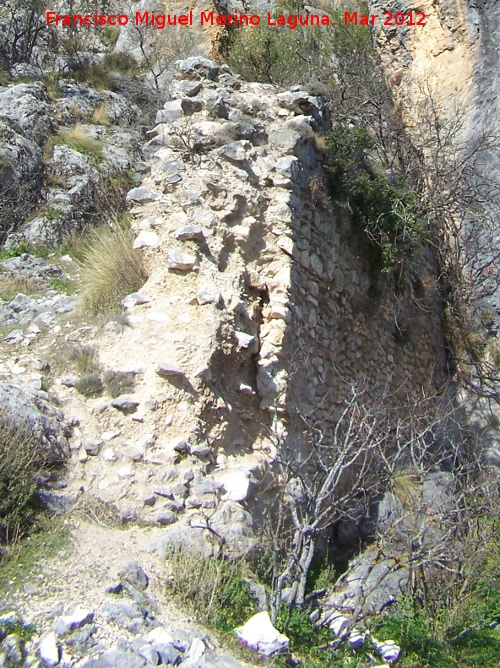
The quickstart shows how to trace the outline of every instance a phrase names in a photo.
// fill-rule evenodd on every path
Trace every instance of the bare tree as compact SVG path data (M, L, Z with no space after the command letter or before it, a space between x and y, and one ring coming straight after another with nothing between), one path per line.
M177 26L169 26L159 29L144 22L140 23L134 21L130 29L132 48L138 50L140 54L140 59L148 74L148 79L155 91L162 91L173 76L171 74L175 60L186 58L192 51L196 43L194 28L187 30ZM159 15L165 13L165 7L160 1L153 6L148 7L149 14L153 10ZM137 10L137 5L127 1L126 6L129 15L134 17Z
M34 63L36 48L39 44L43 35L48 35L48 30L42 17L45 7L45 0L31 0L24 2L20 0L5 0L2 12L4 17L1 28L0 56L9 68L18 63Z
M306 602L306 583L318 542L326 530L345 518L367 515L369 505L374 498L390 488L399 470L411 468L422 473L446 462L453 469L461 455L458 445L450 444L444 449L441 432L451 419L452 405L441 396L407 395L402 388L395 392L386 387L374 389L363 385L346 387L346 400L329 420L315 418L317 409L306 415L296 414L297 422L302 425L302 435L292 440L279 430L277 421L272 431L274 447L273 466L275 477L274 501L266 511L264 526L272 547L273 559L271 614L274 622L277 618L286 590L286 602L300 606Z

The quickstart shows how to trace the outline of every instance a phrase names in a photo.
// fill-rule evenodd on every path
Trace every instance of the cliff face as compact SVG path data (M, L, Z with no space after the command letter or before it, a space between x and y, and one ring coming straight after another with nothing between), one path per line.
M481 142L486 136L489 145L479 166L479 177L489 184L489 193L482 203L482 212L485 219L489 223L482 233L479 243L482 250L481 257L491 276L486 304L497 322L496 332L500 315L500 271L497 257L500 246L500 238L498 220L500 209L500 157L498 136L500 136L500 80L498 76L500 32L500 7L493 1L482 2L471 0L469 4L469 19L472 26L477 26L478 36L478 47L476 53L473 96L471 102L471 114L468 132L468 141L471 146Z
M500 6L493 0L470 0L467 3L469 12L468 16L471 30L475 29L479 32L476 64L475 68L473 105L474 113L471 125L477 129L483 127L496 133L500 132L500 82L498 76L499 48L500 38Z
M483 353L482 363L489 371L485 375L496 377L500 307L500 266L498 261L500 242L498 223L500 211L500 157L498 148L500 131L500 105L498 72L500 29L500 8L496 2L472 0L442 0L437 2L425 1L418 6L426 15L426 27L377 28L376 39L382 63L395 103L401 110L410 134L418 134L429 120L425 101L430 99L435 110L435 118L449 127L454 126L451 146L455 146L457 170L463 169L462 193L463 201L458 223L462 231L462 262L468 282L467 308L477 316L476 328L481 331ZM374 0L369 4L372 11L380 14L383 10L406 12L408 7L400 0L384 3ZM498 454L489 436L487 445L489 458L498 462ZM498 382L494 380L485 391L483 387L479 391L496 395ZM472 383L478 388L484 382L473 375ZM483 431L487 421L482 417L477 422ZM473 422L477 417L477 412L473 410Z
M418 9L425 13L425 26L384 26L382 21L377 22L376 41L388 81L396 101L401 101L408 107L409 119L418 120L418 102L426 95L432 94L442 110L451 113L470 104L474 78L474 66L478 37L472 12L468 14L462 0L422 0ZM385 12L408 12L407 3L397 0L386 2L373 0L369 3L371 12L381 15Z

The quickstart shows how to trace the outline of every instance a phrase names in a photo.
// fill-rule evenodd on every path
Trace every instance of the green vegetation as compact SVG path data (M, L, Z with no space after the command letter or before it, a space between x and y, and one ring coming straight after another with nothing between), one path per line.
M110 47L114 46L119 36L119 28L110 26L106 26L102 28L99 34L99 39L105 46Z
M498 668L498 660L500 656L500 627L496 627L500 613L500 605L499 600L500 588L497 582L496 588L483 591L476 589L478 598L466 612L468 618L472 616L476 619L471 621L471 625L462 634L454 635L457 628L450 628L447 618L448 609L444 608L440 610L437 618L430 619L425 610L399 604L400 610L381 621L376 630L377 638L395 640L402 648L401 668L464 668L481 666L481 668ZM488 615L486 610L489 603L493 609Z
M49 278L49 283L52 288L57 291L63 293L70 295L75 293L76 289L76 286L74 281L56 278Z
M399 599L396 607L387 614L372 622L372 631L380 640L393 639L401 646L402 656L398 665L405 668L497 668L500 655L500 543L498 539L498 518L482 514L475 517L474 524L462 537L463 544L457 543L454 558L450 564L454 569L442 570L435 568L426 572L422 568L415 572L411 587ZM483 503L479 496L468 501L480 509Z
M11 258L18 257L23 254L31 251L27 243L23 243L15 246L16 247L4 248L0 249L0 261L6 260Z
M139 289L148 278L144 267L141 253L132 247L133 241L130 232L117 225L113 228L103 227L92 230L86 238L84 245L81 250L80 269L81 300L85 312L95 315L119 309L121 301L126 295Z
M69 528L62 518L48 513L39 513L35 524L31 526L30 534L21 538L10 546L4 558L0 560L0 592L4 597L10 588L19 588L28 581L36 569L42 554L44 558L49 558L67 547L69 536Z
M9 72L0 68L0 86L7 86L10 82L11 78Z
M319 26L298 27L295 31L288 28L269 28L266 24L235 31L226 55L228 64L246 80L263 82L283 86L300 84L326 96L331 103L335 100L335 88L343 88L348 75L350 92L356 96L358 84L362 80L364 86L373 73L373 60L375 56L369 27L350 24L334 30ZM302 5L295 0L283 0L276 4L274 15L281 13L287 15L304 14ZM338 25L343 23L343 8L332 9L331 4L318 3L319 13L325 13ZM368 12L365 3L359 3L359 11Z
M232 633L236 627L242 624L253 614L257 613L257 607L250 594L248 587L244 582L241 570L236 564L220 559L196 557L192 553L188 556L181 549L171 554L167 560L172 575L169 590L176 600L202 623L226 633Z
M254 653L245 656L245 651L235 639L234 630L245 623L258 610L247 583L251 580L255 583L258 579L251 567L256 566L264 573L269 568L265 563L270 555L259 555L257 564L253 558L252 566L247 562L231 562L223 559L198 557L191 553L187 555L180 549L166 557L170 574L168 593L181 606L194 616L196 620L218 633L225 644L229 645L233 652L243 652L243 656L254 664L257 658ZM364 648L355 653L348 648L333 650L328 645L334 640L329 629L315 630L309 618L311 611L310 605L301 609L283 604L276 626L279 630L287 635L290 641L290 651L273 657L268 664L283 667L297 664L292 662L298 659L305 668L326 668L334 665L340 668L361 668L366 665ZM327 576L320 574L320 578L331 577L330 568Z
M44 217L48 222L57 223L60 219L60 211L57 209L44 204L36 209L25 219L28 222L36 218ZM23 245L27 245L31 250L30 252L38 257L42 257L46 258L50 251L50 250L47 246L43 245L35 247L30 244L20 244Z
M258 81L285 86L293 82L297 83L297 75L304 66L297 54L297 48L307 48L302 33L285 29L273 30L266 25L261 24L250 29L237 30L236 34L227 58L229 66L240 74L246 81Z
M391 96L381 71L369 27L350 24L334 31L320 27L292 30L285 28L270 29L266 26L258 26L248 30L237 30L228 51L228 63L247 80L256 80L286 86L299 83L313 92L319 92L326 98L334 117L356 118L355 124L340 122L325 137L316 138L318 149L325 154L326 165L331 175L331 194L338 204L351 211L356 224L371 248L377 251L371 258L386 274L401 266L405 260L417 260L421 248L429 239L427 224L422 215L420 202L403 180L398 185L395 173L394 183L388 181L383 169L400 167L397 158L410 159L412 152L399 150L405 134L393 111ZM301 6L293 0L282 0L275 13L301 14ZM327 13L337 25L343 24L343 7L334 10L320 5L320 12ZM318 206L324 205L325 195L314 180L311 184L311 196ZM369 13L366 4L360 1L355 8L362 13Z
M35 632L35 626L31 624L24 624L19 621L8 620L4 622L0 622L0 637L11 634L16 634L20 638L25 641L30 640Z
M1 411L0 416L0 451L2 455L0 459L0 543L8 544L16 540L32 527L35 522L38 512L36 501L37 476L48 463L47 455L36 445L35 437L27 423L18 425L13 423L6 412Z
M131 54L125 52L113 53L107 53L100 63L82 64L72 73L72 78L78 82L86 84L98 90L113 90L115 86L114 81L110 74L114 72L131 75L137 74L138 64Z
M362 124L353 128L339 122L326 136L327 155L326 165L331 177L330 188L334 199L352 212L354 221L363 231L368 242L380 250L384 272L389 272L406 258L414 258L418 255L421 244L427 240L426 224L416 215L416 204L414 196L402 186L390 184L384 174L377 173L370 165L369 154L374 147L374 141L367 127Z
M98 64L83 64L75 71L71 75L73 79L79 83L85 84L97 90L113 90L113 81L109 74L109 72Z
M117 72L129 74L137 72L138 64L134 57L129 52L113 52L115 51L106 54L100 66L107 72Z
M51 71L44 71L43 81L46 87L48 96L51 101L54 101L60 98L61 94L61 77L60 73Z

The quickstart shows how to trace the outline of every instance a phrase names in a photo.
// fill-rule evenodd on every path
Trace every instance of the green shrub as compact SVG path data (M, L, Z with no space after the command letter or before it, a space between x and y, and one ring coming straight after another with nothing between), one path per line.
M317 90L334 101L336 97L333 92L338 85L343 89L348 76L350 84L345 88L358 96L358 87L368 87L374 67L375 52L369 27L351 24L334 28L310 25L292 30L287 27L270 27L261 23L259 26L249 27L234 31L226 54L226 59L231 68L248 81L258 81L283 86L299 84L309 88L315 95ZM272 14L298 15L304 13L302 5L295 0L278 0ZM340 26L343 22L343 12L325 3L320 2L317 14L328 14L331 21ZM360 12L368 12L365 3L357 3Z
M115 45L118 39L119 35L119 28L114 27L110 26L106 26L99 32L99 38L102 43L106 46L110 47Z
M82 64L72 73L72 77L78 82L86 84L98 90L113 90L115 86L115 82L110 75L111 72L117 72L132 75L136 73L138 68L137 62L131 54L124 52L113 52L105 55L103 59L100 63Z
M227 61L230 67L248 81L257 81L285 86L300 79L300 72L303 68L296 53L297 45L297 36L294 31L282 29L274 30L263 24L255 27L238 30L227 56Z
M10 634L15 634L20 638L25 641L31 640L31 639L35 632L35 626L31 624L25 624L18 620L9 620L0 623L0 638Z
M28 424L14 425L6 412L0 412L0 541L6 543L16 540L34 523L38 510L35 498L35 494L37 487L36 476L47 463L47 457L36 447L35 438Z
M125 52L113 52L105 55L105 56L100 66L107 72L133 73L138 69L138 64L132 54Z
M391 639L396 641L402 649L402 666L412 666L414 661L418 660L418 665L424 668L449 668L456 665L446 651L443 644L435 637L430 628L428 619L423 612L415 613L405 610L388 617L380 627L376 629L377 638L381 640Z
M406 610L389 616L376 631L377 638L395 640L402 648L401 668L454 668L469 667L498 668L498 659L500 655L500 637L484 623L482 628L473 629L457 642L451 643L449 639L434 628L434 620L430 620L423 610L410 612Z
M104 389L103 383L99 375L95 373L88 375L84 376L77 381L75 385L75 389L81 394L86 397L97 397L101 395Z
M234 642L234 629L243 624L258 611L245 580L245 574L249 569L248 565L241 566L222 559L204 558L178 550L172 553L167 559L171 575L167 590L174 598L177 604L184 608L200 622L222 633L225 640L236 649ZM294 663L298 658L306 668L327 668L333 665L343 668L362 668L366 665L364 649L354 654L349 648L332 651L328 646L333 639L329 629L315 630L309 617L311 610L308 606L301 609L283 604L276 625L279 630L287 635L290 641L290 651L272 657L271 665L282 666L299 665ZM253 563L267 571L267 555L256 551L253 555Z
M10 73L2 68L0 68L0 86L6 86L10 83L11 79Z
M133 391L135 384L135 378L133 374L128 374L126 373L109 370L104 373L103 381L106 391L112 398L116 398L122 394L126 394Z
M476 561L477 554L470 556L470 560L461 578L454 584L451 574L448 582L427 580L427 593L414 595L409 594L400 598L397 610L376 622L373 631L375 636L381 640L394 639L402 648L401 668L476 668L497 668L500 655L500 636L497 625L500 618L500 584L499 557L500 546L496 540L485 543L483 557ZM489 533L488 519L482 518L479 522L481 533Z
M417 216L415 197L402 186L390 184L385 175L376 172L369 163L369 152L374 148L374 142L366 125L360 125L353 128L338 122L326 136L327 153L326 165L331 177L330 184L332 195L339 204L351 210L355 222L363 230L366 240L380 251L384 271L388 272L392 270L405 259L413 259L418 255L421 246L427 239L426 224Z
M114 84L113 80L109 75L109 71L100 64L83 64L71 74L72 78L79 83L82 83L92 87L98 90L113 90Z
M20 243L15 246L0 250L0 261L1 261L21 256L22 254L30 252L30 246L26 243Z
M80 270L81 300L85 311L94 315L120 309L121 300L129 293L137 291L147 281L147 276L140 251L133 249L133 239L131 233L117 226L113 229L106 227L97 228L89 234L81 251L81 258L79 262Z

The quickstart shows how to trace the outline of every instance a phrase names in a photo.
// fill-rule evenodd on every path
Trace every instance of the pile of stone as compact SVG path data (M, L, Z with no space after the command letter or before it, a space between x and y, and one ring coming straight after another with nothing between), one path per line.
M120 580L111 584L107 589L108 599L98 611L73 605L66 609L63 605L47 612L46 628L39 629L25 623L15 609L0 615L0 665L4 668L56 668L150 668L158 666L179 666L183 668L246 668L244 664L217 650L215 643L193 625L165 627L157 618L158 606L148 593L149 578L137 562L130 562L123 565L120 571Z

